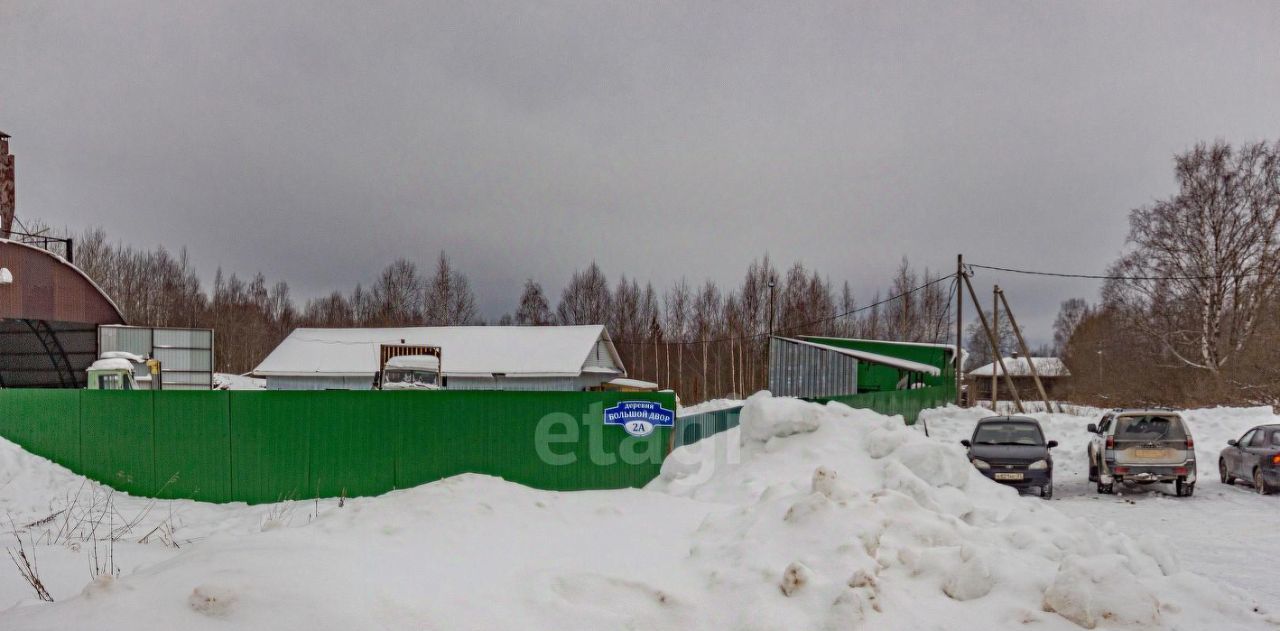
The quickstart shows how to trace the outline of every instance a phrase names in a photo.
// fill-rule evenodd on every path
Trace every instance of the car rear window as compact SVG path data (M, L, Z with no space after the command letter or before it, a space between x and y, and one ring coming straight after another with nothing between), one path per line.
M979 425L975 433L973 443L978 444L1005 444L1028 445L1043 445L1043 439L1039 428L1034 424L1023 422L986 422Z
M1115 435L1116 439L1147 440L1186 440L1186 432L1182 422L1176 417L1145 415L1121 417L1117 419Z

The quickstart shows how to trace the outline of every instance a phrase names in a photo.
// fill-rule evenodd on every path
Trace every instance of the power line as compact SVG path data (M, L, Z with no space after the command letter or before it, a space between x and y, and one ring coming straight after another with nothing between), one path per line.
M974 268L1028 275L1068 278L1103 280L1130 281L1196 280L1216 280L1226 278L1242 278L1262 275L1265 273L1260 271L1236 274L1227 274L1192 276L1135 276L1113 275L1097 275L1051 272L1010 268L977 264L966 264L966 268Z
M705 340L675 341L663 341L658 343L669 345L695 345L724 342L732 340L737 341L752 340L789 331L793 331L833 321L871 309L911 295L939 283L956 277L955 273L940 277L896 295L884 299L874 303L853 309L836 315L775 330L771 333L766 331L744 336L729 336L720 338ZM614 340L614 344L628 344L632 345L653 344L654 340L643 341L621 340Z
M945 302L946 308L939 316L934 328L935 332L934 340L933 344L940 344L939 339L943 334L942 322L945 318L948 324L947 329L949 333L951 319L950 314L954 296L959 287L960 279L953 274L954 279L948 292L948 296ZM957 348L961 343L957 341Z

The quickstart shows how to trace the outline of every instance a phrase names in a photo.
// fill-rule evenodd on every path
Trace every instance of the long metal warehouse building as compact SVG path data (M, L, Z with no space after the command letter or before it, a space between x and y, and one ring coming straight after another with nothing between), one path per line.
M370 389L379 367L379 347L384 344L440 347L440 372L447 390L542 390L577 391L598 388L626 375L626 369L605 328L599 325L577 326L467 326L384 328L297 328L253 370L253 376L265 378L269 390Z

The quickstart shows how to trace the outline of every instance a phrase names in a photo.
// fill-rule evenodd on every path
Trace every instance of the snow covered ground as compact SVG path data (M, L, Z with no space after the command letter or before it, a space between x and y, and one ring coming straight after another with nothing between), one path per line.
M1188 420L1196 445L1199 479L1192 498L1176 498L1170 485L1118 487L1116 496L1101 496L1087 479L1087 424L1099 420L1102 410L1080 410L1080 415L1032 413L1040 421L1048 439L1060 441L1055 452L1055 507L1067 514L1139 537L1159 538L1176 551L1183 567L1245 591L1280 610L1280 573L1274 561L1280 558L1280 496L1261 497L1242 483L1229 487L1218 482L1217 469L1218 455L1228 439L1238 438L1255 425L1280 422L1269 407L1204 409L1187 412ZM970 436L976 420L990 414L987 410L948 408L925 411L923 417L933 437L952 444Z
M904 629L1079 628L1276 629L1280 610L1268 593L1231 582L1162 537L1115 524L1089 524L1101 502L1083 496L1045 503L989 482L970 467L956 439L973 420L965 410L937 411L930 424L933 438L873 412L760 396L747 401L740 427L677 451L648 489L567 493L538 491L485 476L465 475L379 497L255 506L148 500L115 494L0 440L0 510L8 514L56 602L43 604L10 566L0 570L0 629L28 629L524 629ZM1145 513L1149 523L1210 496L1208 481L1190 502L1142 496L1113 510ZM119 568L116 578L89 576L96 565ZM1194 537L1210 544L1208 514ZM1224 414L1211 417L1225 426L1248 421ZM1239 502L1259 499L1240 488ZM9 548L18 549L13 533L4 533Z

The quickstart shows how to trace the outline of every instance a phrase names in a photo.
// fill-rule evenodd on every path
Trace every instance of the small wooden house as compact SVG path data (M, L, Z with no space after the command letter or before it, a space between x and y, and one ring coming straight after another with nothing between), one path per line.
M1032 362L1050 399L1057 399L1071 375L1060 358L1052 357L1019 357L1015 356L1003 358L1004 367L1009 371L1009 376L1022 399L1034 399L1039 397L1031 371ZM1008 400L1012 398L1004 379L999 363L994 362L975 369L967 373L968 390L972 401L992 400L993 390L993 375L997 384L995 393L999 400Z

